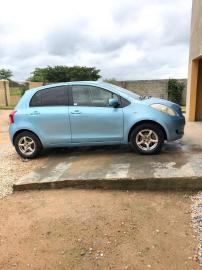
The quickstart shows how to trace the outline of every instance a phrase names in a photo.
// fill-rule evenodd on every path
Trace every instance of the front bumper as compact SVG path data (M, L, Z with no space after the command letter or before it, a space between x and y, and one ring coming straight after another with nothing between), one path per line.
M182 116L177 116L173 119L167 124L167 140L170 141L174 141L179 139L183 137L184 133L185 122L185 118L182 114Z

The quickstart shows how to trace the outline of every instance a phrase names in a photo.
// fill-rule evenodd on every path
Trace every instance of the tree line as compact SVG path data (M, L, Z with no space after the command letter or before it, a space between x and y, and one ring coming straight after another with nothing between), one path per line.
M78 66L65 66L59 65L57 66L53 66L55 67L48 66L44 68L35 68L35 69L30 75L27 79L27 81L38 82L49 83L60 82L81 81L95 81L101 78L100 71L100 70L94 67ZM4 69L0 69L0 80L4 79L9 80L13 77L13 73L11 70L2 68Z

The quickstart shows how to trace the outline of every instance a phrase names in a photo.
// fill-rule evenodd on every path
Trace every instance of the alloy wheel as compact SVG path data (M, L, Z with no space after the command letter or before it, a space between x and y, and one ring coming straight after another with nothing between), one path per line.
M33 154L35 151L36 147L35 143L33 139L27 136L25 136L21 138L20 139L18 143L19 151L20 149L21 153L28 156Z
M137 133L136 138L136 143L139 148L144 151L151 151L151 150L155 149L158 144L159 140L158 135L153 130L149 129L144 129Z

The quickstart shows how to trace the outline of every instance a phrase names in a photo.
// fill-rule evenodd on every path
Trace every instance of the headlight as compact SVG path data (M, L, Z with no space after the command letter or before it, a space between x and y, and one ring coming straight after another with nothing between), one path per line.
M151 107L157 110L172 116L175 116L176 114L176 112L171 108L165 105L161 104L153 104L149 106L151 106Z

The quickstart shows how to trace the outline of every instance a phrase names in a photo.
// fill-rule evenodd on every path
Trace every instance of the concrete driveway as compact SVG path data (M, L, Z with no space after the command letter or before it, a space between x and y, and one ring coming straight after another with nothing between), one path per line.
M44 155L48 157L47 161L40 167L21 178L14 186L15 190L54 187L62 187L66 186L75 187L93 188L98 187L106 188L143 189L202 189L202 135L202 123L188 123L186 127L185 135L183 139L179 141L170 143L166 143L161 154L153 156L142 156L132 152L130 148L125 146L92 147L74 148L48 150Z

